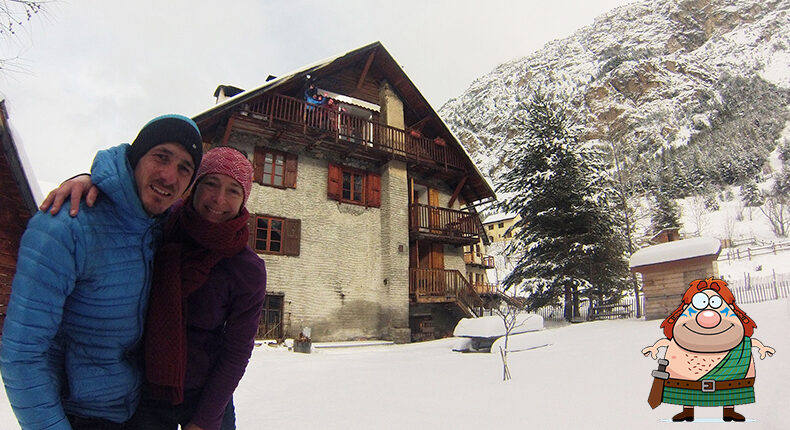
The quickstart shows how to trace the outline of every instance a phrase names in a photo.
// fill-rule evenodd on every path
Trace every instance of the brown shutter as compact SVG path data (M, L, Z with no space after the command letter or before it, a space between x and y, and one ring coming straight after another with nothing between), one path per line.
M286 154L285 167L284 186L288 188L296 188L297 170L297 162L298 158L296 154Z
M250 214L248 221L248 227L249 231L248 244L251 249L255 250L255 238L256 232L257 216L254 214Z
M254 175L253 180L258 183L262 183L263 171L263 166L265 162L265 153L262 147L255 147L254 152L253 159Z
M297 219L284 219L283 226L283 254L291 256L298 256L300 253L301 225L301 220Z
M341 199L342 185L342 171L341 167L333 163L329 163L328 172L328 182L327 195L329 199L339 200Z
M377 208L381 206L381 177L379 174L368 172L366 180L366 202L367 206L372 207L377 207Z

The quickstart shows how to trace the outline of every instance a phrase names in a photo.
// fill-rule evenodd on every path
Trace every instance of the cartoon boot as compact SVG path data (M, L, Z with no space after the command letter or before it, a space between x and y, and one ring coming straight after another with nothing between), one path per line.
M724 406L723 409L723 420L727 422L733 421L738 422L744 422L746 417L734 411L734 406Z
M675 415L672 419L674 422L687 421L691 422L694 421L694 406L684 406L682 412Z

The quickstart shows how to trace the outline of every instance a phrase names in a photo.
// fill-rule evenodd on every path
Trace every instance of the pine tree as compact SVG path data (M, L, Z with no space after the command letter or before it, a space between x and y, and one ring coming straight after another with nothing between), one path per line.
M514 150L505 156L513 167L501 177L496 191L507 197L501 201L499 210L520 215L520 220L511 230L516 232L506 252L517 260L514 270L503 280L505 288L520 288L528 294L527 308L531 310L563 300L566 320L579 315L579 299L584 296L607 300L617 298L627 286L628 271L624 253L625 243L620 221L616 215L614 189L604 171L602 154L594 147L581 145L578 138L580 131L576 123L555 98L538 90L522 105L523 117L517 116L514 121L522 140L514 142Z
M666 228L681 228L680 214L680 210L678 205L662 188L658 188L655 192L654 199L655 200L651 216L651 230L655 234Z

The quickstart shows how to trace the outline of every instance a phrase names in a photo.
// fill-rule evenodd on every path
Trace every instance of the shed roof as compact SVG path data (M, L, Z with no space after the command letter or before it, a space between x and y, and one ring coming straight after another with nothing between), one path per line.
M630 268L647 266L692 258L706 256L718 256L721 249L721 243L718 239L707 237L694 238L664 243L640 249L630 257Z

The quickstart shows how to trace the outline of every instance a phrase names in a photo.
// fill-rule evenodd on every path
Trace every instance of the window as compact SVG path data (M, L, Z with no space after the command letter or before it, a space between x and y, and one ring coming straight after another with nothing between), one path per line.
M299 220L275 217L264 215L251 215L250 220L250 247L259 253L289 255L295 256L299 255L300 249L300 239L301 221Z
M494 226L493 224L489 224L488 227L489 230L493 230Z
M296 188L297 155L284 153L261 147L256 147L255 150L253 163L254 167L254 178L255 182L265 185L283 188Z
M498 228L504 228L504 224L503 222L498 224Z
M365 177L364 173L349 171L342 171L342 181L341 200L362 204L364 204L363 192Z
M327 194L328 198L338 201L371 207L381 207L381 176L375 173L353 169L331 163L330 162L328 172L328 183Z

